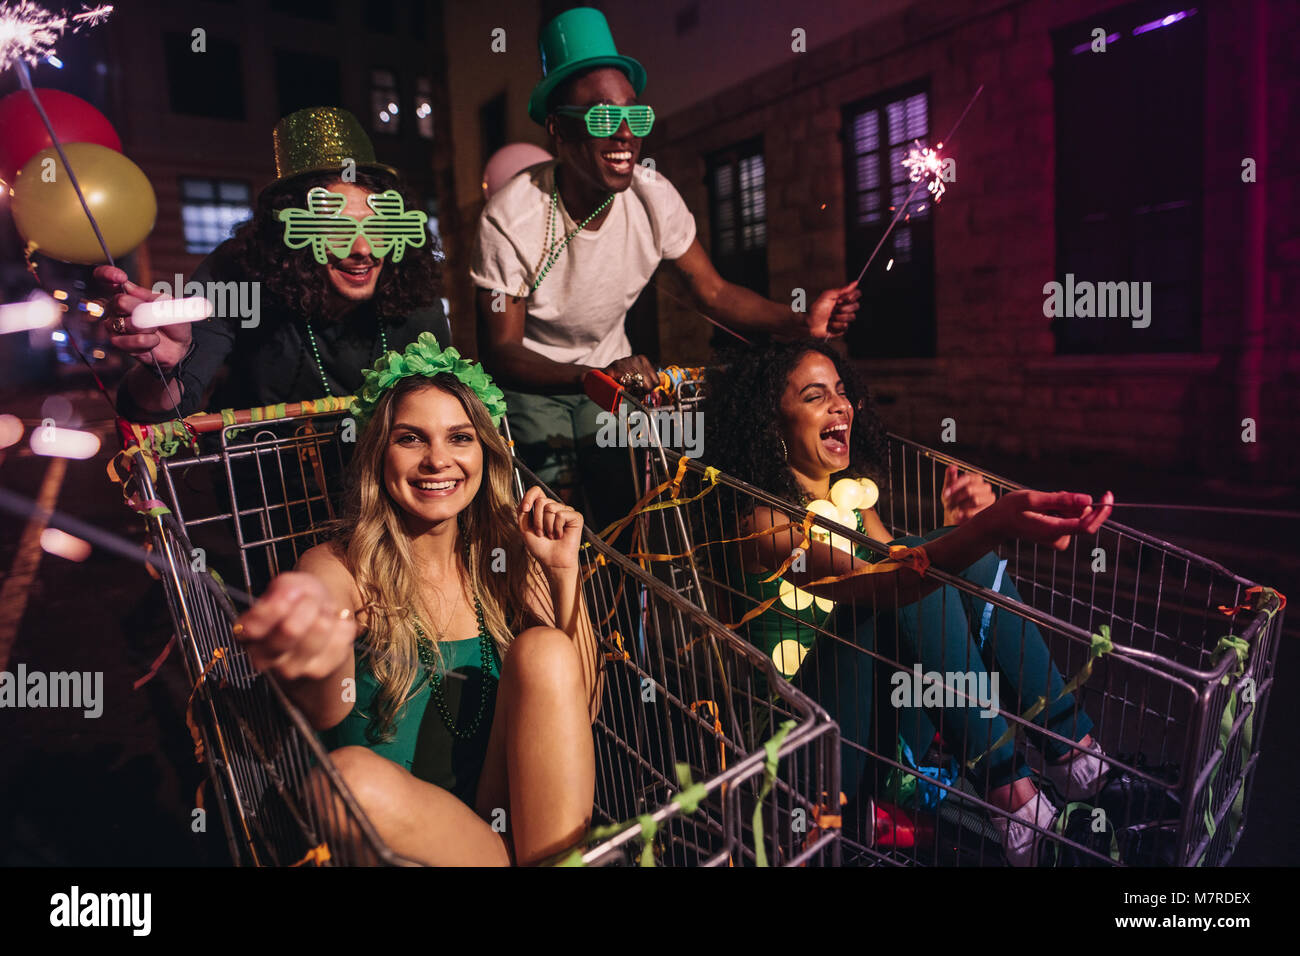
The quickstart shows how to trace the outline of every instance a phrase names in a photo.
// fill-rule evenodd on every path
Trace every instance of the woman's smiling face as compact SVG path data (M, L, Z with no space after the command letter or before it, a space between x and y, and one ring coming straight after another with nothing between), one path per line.
M849 444L854 412L834 362L820 352L810 351L803 356L788 377L779 402L780 431L788 452L788 463L796 473L814 482L819 482L850 466Z
M434 385L402 396L395 409L384 461L384 484L393 500L413 518L431 525L453 518L467 507L479 490L484 472L484 454L480 440L467 412L456 397Z

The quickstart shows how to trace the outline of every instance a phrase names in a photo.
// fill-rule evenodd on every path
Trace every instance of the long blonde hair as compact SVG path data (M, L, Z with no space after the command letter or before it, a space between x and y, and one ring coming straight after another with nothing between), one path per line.
M438 388L456 397L470 418L483 452L484 468L480 488L471 502L458 516L457 564L482 603L485 626L503 656L515 634L533 618L524 598L531 559L518 526L512 481L513 465L510 451L478 396L454 375L443 372L431 378L416 376L401 379L381 397L356 446L338 539L347 566L360 589L368 628L361 645L378 686L370 730L379 739L391 739L399 709L418 691L421 666L413 617L421 605L416 561L402 511L389 494L384 481L385 459L396 409L403 397L430 388ZM433 643L438 668L443 665L437 644Z

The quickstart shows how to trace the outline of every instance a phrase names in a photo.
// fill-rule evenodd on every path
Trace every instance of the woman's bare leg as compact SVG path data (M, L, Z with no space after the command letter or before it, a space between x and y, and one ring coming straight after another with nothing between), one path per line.
M448 791L419 779L395 763L362 746L346 746L329 754L345 783L383 841L399 855L434 866L476 866L509 865L510 859L504 837ZM339 799L324 800L323 775L317 774L312 788L317 806L335 838L359 841L361 836L348 824Z
M530 627L515 638L503 664L493 728L476 801L479 817L491 821L495 812L508 807L507 830L517 864L526 865L542 861L574 845L584 834L590 822L595 788L594 745L581 664L571 637L554 627Z

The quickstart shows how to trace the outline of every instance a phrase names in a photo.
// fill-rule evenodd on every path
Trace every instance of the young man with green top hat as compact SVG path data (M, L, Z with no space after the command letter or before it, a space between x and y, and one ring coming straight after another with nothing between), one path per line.
M483 359L505 389L516 452L546 481L569 498L582 485L597 524L614 518L627 502L623 482L580 480L611 468L626 472L626 451L597 448L598 407L582 394L585 373L600 368L633 392L645 392L655 384L655 372L645 356L634 355L624 329L625 315L661 262L668 261L684 281L698 309L738 329L781 336L842 335L858 309L859 292L852 287L830 290L817 297L805 314L721 279L698 241L693 218L674 186L661 174L638 165L642 139L653 126L653 110L637 100L647 81L643 65L617 51L604 15L588 7L563 12L543 28L540 44L543 77L530 96L529 115L552 135L556 160L533 166L513 178L490 199L480 220L472 267Z
M255 315L215 315L202 321L139 329L131 320L133 309L162 295L130 282L122 270L103 266L94 275L110 291L105 316L113 345L141 360L122 382L117 399L119 413L133 421L160 421L209 409L249 407L352 394L362 385L362 373L386 350L400 350L427 330L445 346L450 344L449 325L440 300L440 268L427 239L424 213L406 209L410 198L400 189L396 169L376 162L372 144L353 115L342 109L316 106L284 117L273 130L276 179L258 195L254 216L199 264L186 285L198 284L206 290L241 282L241 302L256 302Z

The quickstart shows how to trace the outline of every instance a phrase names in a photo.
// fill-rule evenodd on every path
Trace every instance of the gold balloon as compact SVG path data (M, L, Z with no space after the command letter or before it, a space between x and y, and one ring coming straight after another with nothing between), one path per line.
M19 172L12 187L12 211L16 227L25 241L34 243L40 253L65 262L88 265L104 264L106 259L56 149L50 147L36 154ZM158 207L153 189L143 171L124 155L106 147L90 143L64 144L65 154L114 259L133 251L152 232Z

